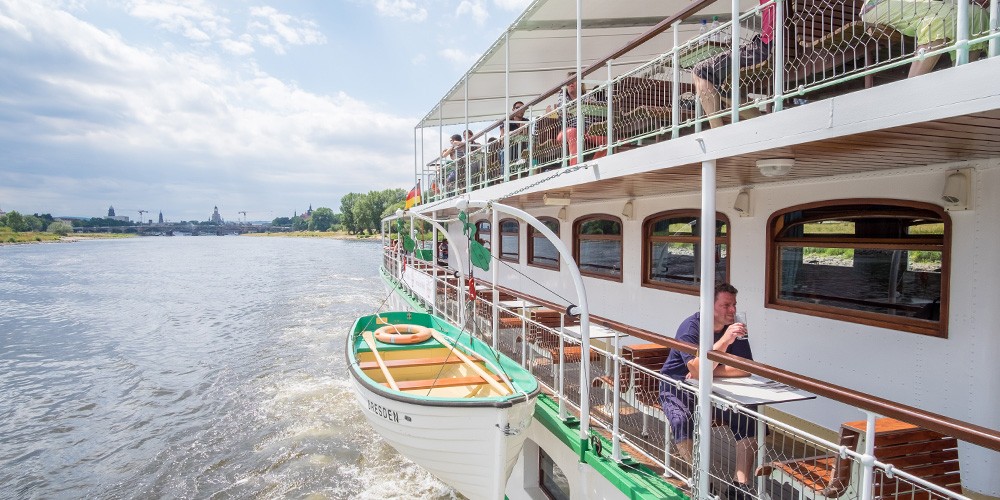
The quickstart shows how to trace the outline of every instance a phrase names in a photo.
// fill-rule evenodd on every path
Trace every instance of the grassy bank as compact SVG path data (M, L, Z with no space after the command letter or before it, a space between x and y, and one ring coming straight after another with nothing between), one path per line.
M96 234L77 234L62 236L54 233L42 232L16 232L0 230L0 244L20 244L33 243L56 242L68 242L85 240L90 239L112 239L133 237L136 235L130 234L108 234L104 233Z

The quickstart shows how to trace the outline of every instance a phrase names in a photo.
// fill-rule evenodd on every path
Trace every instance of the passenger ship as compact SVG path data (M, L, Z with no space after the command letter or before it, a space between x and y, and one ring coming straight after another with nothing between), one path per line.
M724 2L659 0L535 0L415 127L415 177L423 201L384 220L383 277L401 306L442 316L530 370L543 387L521 456L506 486L506 498L1000 498L1000 292L991 277L1000 276L1000 17L997 0L785 0ZM722 407L751 420L758 427L750 478L734 477L736 440L728 427L695 415L693 454L679 453L656 395L666 385L695 394L698 416ZM672 348L748 371L769 396L740 398L706 373L699 387L662 376L659 368ZM714 284L723 280L738 288L738 308L746 313L753 361L710 350ZM700 346L675 341L677 326L695 311L704 319ZM467 130L475 136L448 151L447 136ZM400 236L417 244L410 252L387 241ZM778 391L802 395L781 401Z

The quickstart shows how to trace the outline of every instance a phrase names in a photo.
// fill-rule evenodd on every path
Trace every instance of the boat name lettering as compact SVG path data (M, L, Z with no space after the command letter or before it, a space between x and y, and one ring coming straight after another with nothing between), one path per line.
M399 414L395 411L382 406L369 400L368 403L369 410L379 416L391 421L399 423Z

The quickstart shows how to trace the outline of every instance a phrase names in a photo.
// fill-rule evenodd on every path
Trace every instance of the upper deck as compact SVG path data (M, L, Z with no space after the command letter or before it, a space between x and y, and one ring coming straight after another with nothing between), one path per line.
M994 138L1000 123L1000 95L990 83L1000 74L996 6L943 2L935 22L950 26L944 39L926 43L884 24L910 11L882 3L869 8L856 0L771 2L738 6L703 1L641 19L626 9L616 15L585 2L578 32L575 23L553 21L551 2L536 2L418 125L445 136L449 131L474 130L473 144L438 157L439 148L424 142L416 171L430 202L481 189L477 197L493 199L515 196L524 207L541 205L543 192L571 189L574 202L699 190L701 161L718 160L718 188L737 187L772 181L755 167L757 159L794 158L796 167L786 180L997 157L1000 144ZM587 88L581 100L558 99L564 85L576 84L566 73L579 64ZM554 178L545 172L564 169L582 161L591 166ZM526 103L523 119L504 114L517 99ZM580 34L580 58L568 56L567 40ZM718 27L698 33L702 20L722 18ZM744 57L730 57L734 45ZM935 71L929 63L942 55ZM702 76L719 83L707 87Z

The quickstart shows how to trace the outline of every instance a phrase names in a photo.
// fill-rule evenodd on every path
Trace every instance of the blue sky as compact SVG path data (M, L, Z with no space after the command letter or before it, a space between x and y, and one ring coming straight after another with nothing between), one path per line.
M342 194L391 187L412 187L414 125L530 2L526 0L251 0L0 0L0 179L0 210L73 216L103 216L111 204L119 214L137 218L139 209L164 214L165 220L207 220L216 204L224 218L236 220L244 210L249 220L266 220L325 205L337 211Z

